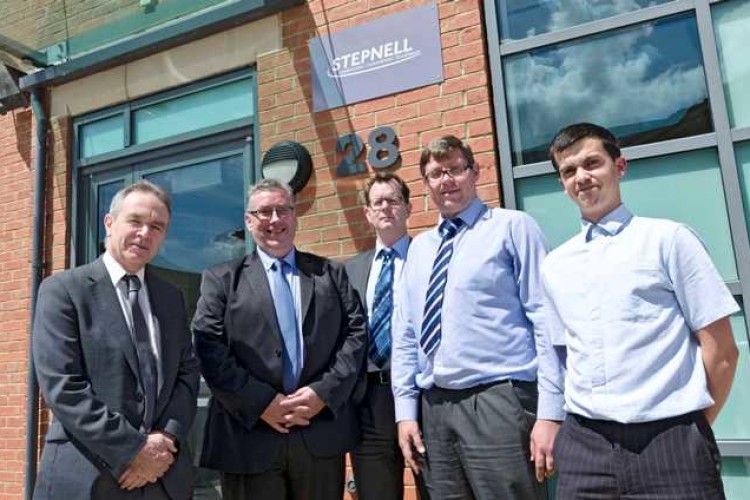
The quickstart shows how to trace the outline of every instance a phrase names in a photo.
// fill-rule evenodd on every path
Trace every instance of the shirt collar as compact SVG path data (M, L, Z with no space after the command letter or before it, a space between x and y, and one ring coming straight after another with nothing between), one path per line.
M590 241L598 235L614 236L618 234L628 225L634 215L626 208L624 204L620 205L600 219L597 223L593 223L584 219L581 220L581 226L585 241Z
M470 205L461 212L454 218L458 218L462 220L464 226L472 227L483 213L484 214L487 209L486 205L478 198L474 198ZM445 218L441 216L438 225L435 227L437 232L440 224Z
M259 247L256 247L258 255L262 263L265 270L269 271L271 267L279 258L272 256ZM296 249L294 248L286 255L280 259L286 262L293 269L297 269L296 262Z
M130 274L122 266L109 252L105 251L102 257L102 260L113 284L117 286L120 281L125 275ZM140 268L135 274L140 280L142 284L145 284L145 268Z
M396 243L390 247L383 245L379 240L376 242L375 255L376 260L380 254L380 251L385 248L389 248L395 250L396 254L400 259L405 260L407 254L409 243L409 238L408 234L404 234Z

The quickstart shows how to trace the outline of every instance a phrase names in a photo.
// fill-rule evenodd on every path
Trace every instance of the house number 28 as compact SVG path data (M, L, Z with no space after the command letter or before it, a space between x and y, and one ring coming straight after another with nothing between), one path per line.
M394 166L398 161L400 157L395 131L391 127L383 126L375 129L368 136L368 147L367 162L375 169L384 169ZM352 133L338 137L336 147L338 153L343 156L337 167L336 176L344 176L355 175L366 171L366 166L362 158L365 147L363 141L357 134Z

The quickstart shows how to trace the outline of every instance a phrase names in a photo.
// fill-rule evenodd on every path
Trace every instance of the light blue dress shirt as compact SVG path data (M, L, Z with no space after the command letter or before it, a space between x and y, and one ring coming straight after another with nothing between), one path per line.
M542 269L550 325L557 323L564 327L564 338L552 338L554 344L567 344L567 374L564 387L566 411L590 418L629 423L653 421L703 409L712 405L699 345L694 332L737 311L738 307L697 236L687 226L668 220L635 217L621 204L596 224L584 222L580 233L553 251L544 262Z
M299 279L299 271L296 265L296 250L292 249L283 259L290 267L291 271L284 275L290 286L293 295L298 327L298 341L300 360L299 370L301 371L304 365L305 354L304 349L304 342L302 333L301 300L301 295ZM270 274L272 272L271 267L278 259L268 254L259 247L257 247L257 252L265 271L271 291L272 297L277 297L277 291L273 289L273 281Z
M542 291L539 270L545 254L543 234L532 218L521 212L502 209L490 209L476 198L459 216L464 222L455 239L453 256L449 265L442 312L442 339L433 357L427 358L419 346L425 297L434 260L441 241L437 227L418 235L411 244L404 272L404 285L397 296L391 369L397 421L416 420L420 390L436 386L449 389L462 389L507 379L535 381L537 377L537 361L535 339L545 342L547 337L543 335ZM540 392L540 410L545 406L558 407L556 414L562 413L562 398L553 402Z

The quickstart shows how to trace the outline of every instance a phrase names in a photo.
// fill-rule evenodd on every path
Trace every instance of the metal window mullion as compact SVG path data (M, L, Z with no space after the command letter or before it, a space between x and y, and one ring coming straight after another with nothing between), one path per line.
M750 140L750 127L743 127L736 129L732 130L731 134L733 142L740 142Z
M671 2L613 16L552 32L541 34L536 36L518 40L503 42L500 46L500 52L502 56L506 56L527 51L533 49L556 44L642 23L689 11L694 9L696 0L676 0ZM492 4L492 10L494 15L494 1L485 0L485 11L489 18L490 14L488 4Z
M704 149L711 147L716 147L717 143L716 133L708 133L699 135L647 144L623 148L622 153L629 160L636 160L680 153ZM550 174L554 172L551 162L546 161L515 167L513 171L514 179Z
M717 145L726 203L738 274L740 281L744 311L750 311L750 247L742 200L740 184L725 96L721 75L721 71L709 0L696 0L696 19L704 63L711 112L717 139ZM745 313L746 332L750 339L750 314Z
M494 111L494 118L496 130L496 138L500 164L497 170L500 178L502 193L502 205L506 208L516 209L517 207L514 184L510 132L508 121L507 103L505 91L500 42L500 34L497 22L497 14L495 0L484 0L484 11L490 63Z
M717 444L719 448L721 456L724 458L729 457L746 457L750 456L750 441L746 440L723 440L717 439Z

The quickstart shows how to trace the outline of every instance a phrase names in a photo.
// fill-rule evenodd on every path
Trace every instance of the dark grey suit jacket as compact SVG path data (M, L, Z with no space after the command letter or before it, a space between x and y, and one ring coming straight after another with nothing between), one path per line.
M365 314L367 314L368 308L366 297L367 287L373 260L375 253L375 248L357 254L345 263L345 267L353 288L354 288L364 308ZM368 371L377 371L381 369L367 360ZM391 365L389 360L382 369L388 369Z
M132 494L119 489L117 481L146 441L146 435L139 430L145 407L145 400L140 382L136 349L113 285L103 262L99 261L60 273L46 279L41 285L32 336L34 361L42 395L55 416L46 437L34 499L68 500L133 498ZM162 430L176 437L179 443L185 443L195 412L199 377L198 364L193 352L182 293L146 268L145 280L148 288L152 313L158 322L161 339L162 386L157 401L154 430ZM159 492L166 491L169 498L182 500L192 496L193 471L187 447L181 446L175 462L158 483L144 488Z
M192 325L196 347L203 375L212 392L201 458L202 466L230 473L257 473L268 470L286 438L259 418L278 392L282 393L282 364L283 342L277 323L270 287L260 257L254 252L246 257L211 268L204 273L197 310ZM364 362L366 350L366 336L364 314L341 264L310 254L297 251L296 258L300 281L304 359L299 385L311 387L327 405L305 428L293 428L293 432L299 432L311 453L318 456L333 456L351 450L360 439L359 426L351 396Z

